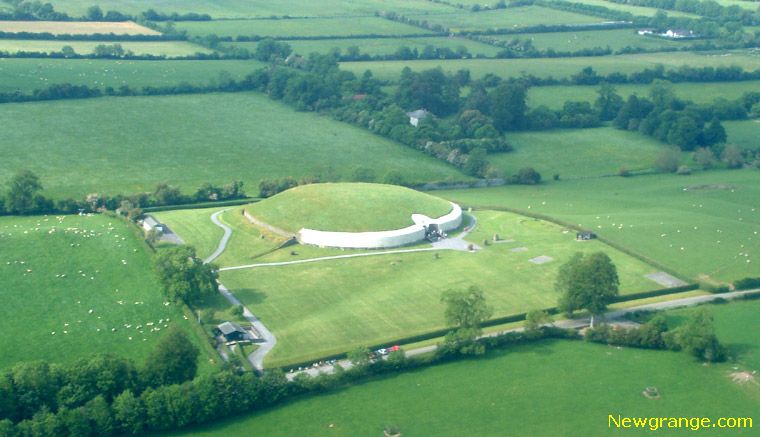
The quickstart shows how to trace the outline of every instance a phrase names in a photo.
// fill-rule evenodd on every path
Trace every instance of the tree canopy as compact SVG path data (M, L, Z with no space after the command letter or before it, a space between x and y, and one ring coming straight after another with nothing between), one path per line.
M163 284L163 290L167 298L174 300L179 299L190 305L216 293L219 289L216 281L218 274L212 265L203 264L201 260L196 258L196 252L193 246L183 245L161 250L152 260L152 268Z
M591 325L594 326L594 317L603 314L606 310L608 304L612 302L619 292L619 280L616 268L607 255L601 251L586 256L578 251L573 257L560 267L555 287L561 294L558 305L561 311L570 314L577 310L584 309L588 310L591 315Z

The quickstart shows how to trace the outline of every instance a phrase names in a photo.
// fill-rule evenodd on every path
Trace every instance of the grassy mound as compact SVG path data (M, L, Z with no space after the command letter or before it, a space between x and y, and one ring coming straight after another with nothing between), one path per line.
M265 200L249 206L245 208L251 215L269 224L294 233L303 228L328 231L358 232L392 230L406 227L414 224L411 218L412 213L423 214L434 218L442 216L451 211L451 205L446 201L411 189L389 185L358 183L327 183L301 186L291 189Z

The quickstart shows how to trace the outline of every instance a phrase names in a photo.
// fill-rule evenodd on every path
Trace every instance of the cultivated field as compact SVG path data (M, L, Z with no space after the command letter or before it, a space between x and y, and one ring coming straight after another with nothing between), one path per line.
M741 170L717 170L696 173L690 176L656 175L627 178L592 179L573 180L545 184L538 187L512 186L484 189L447 191L438 194L461 204L486 205L497 205L550 215L579 225L631 248L695 279L704 275L719 281L730 281L749 276L757 276L756 258L760 247L760 211L755 200L760 196L760 187L757 183L758 174L756 169Z
M395 425L406 435L503 435L506 430L518 429L526 435L563 435L573 428L598 436L610 432L609 417L706 417L716 422L720 417L753 417L755 423L760 402L757 387L735 383L727 376L731 369L725 365L702 366L686 353L610 347L596 344L566 341L549 341L497 351L480 360L465 360L400 374L316 396L301 399L261 412L240 417L176 435L219 436L256 432L274 436L307 435L381 435L384 426ZM663 396L657 400L647 399L641 392L653 385ZM725 430L731 435L753 435L753 428Z
M265 363L269 368L350 350L357 346L382 343L444 327L441 293L448 288L462 289L474 284L483 290L497 317L555 306L557 297L553 290L557 268L576 251L606 251L618 266L621 279L621 293L625 294L655 289L662 287L643 275L657 271L652 267L597 242L577 243L574 233L564 233L561 227L508 213L484 211L477 213L479 233L472 237L476 245L498 233L501 238L516 241L490 245L478 253L441 251L436 261L431 252L410 253L325 261L312 263L222 271L220 279L278 338L278 344L267 357ZM529 260L542 255L550 256L554 260L540 265ZM276 253L255 260L261 263L270 261ZM281 250L301 252L304 248L297 246Z
M327 231L358 232L391 230L404 228L413 225L412 214L422 214L432 218L444 216L452 210L451 204L441 199L411 189L390 185L350 183L352 184L316 184L300 186L248 206L246 210L253 216L266 223L295 234L303 228Z
M64 41L42 40L16 40L0 39L0 51L11 53L16 53L20 51L29 52L40 52L44 53L59 52L66 46L72 47L77 54L83 55L92 54L98 45L112 45L117 43L112 42L90 41ZM190 56L199 53L214 53L210 49L194 44L182 41L172 41L170 42L118 42L126 52L130 51L137 55L150 55L172 57Z
M708 104L719 98L730 100L735 100L739 98L746 92L757 90L760 86L760 81L744 81L740 82L674 83L671 88L677 98L689 100L699 104ZM579 86L555 86L531 87L528 91L528 106L534 108L544 104L553 109L561 109L567 100L580 101L587 101L592 104L599 96L597 92L601 87L597 86ZM649 98L651 85L623 84L615 84L615 91L626 100L631 94L636 94L640 97ZM722 123L726 128L734 122L726 121ZM734 141L732 136L728 141Z
M679 48L691 46L692 42L688 41L659 38L638 35L635 29L612 29L608 30L597 30L572 32L535 33L489 36L499 41L510 41L517 39L524 41L530 39L534 47L541 49L553 49L558 52L565 51L571 52L586 49L610 47L613 51L622 49L626 47L637 48L642 48L650 50L665 48Z
M459 37L418 37L412 38L400 37L398 38L370 38L315 40L293 40L283 41L291 46L293 52L305 56L313 52L326 53L337 47L344 53L349 48L353 46L360 48L361 54L367 54L371 56L392 54L402 47L407 47L411 50L417 49L421 53L427 45L437 48L448 48L455 50L462 45L474 56L480 54L487 56L493 56L502 50L501 48ZM257 42L240 42L238 43L227 43L228 46L245 48L253 52L258 44Z
M554 174L559 174L561 178L590 177L613 174L617 174L621 167L625 167L632 171L651 169L657 154L664 148L663 144L655 139L635 132L623 131L608 127L601 127L592 129L562 129L533 132L518 132L507 135L506 139L515 148L513 152L488 155L489 163L507 176L514 174L521 168L529 166L535 168L545 180L551 179Z
M0 21L0 31L5 32L24 32L62 34L93 34L98 33L102 34L133 35L160 35L160 32L151 29L137 24L133 22L73 22L51 21Z
M30 93L36 89L42 89L54 84L69 83L75 85L84 85L101 88L110 86L116 89L124 85L139 89L145 86L174 86L184 82L196 85L205 85L211 80L217 79L222 71L227 71L235 80L240 80L265 64L253 60L183 61L134 61L107 59L60 59L0 58L0 92L20 91Z
M370 68L378 79L396 80L400 75L402 69L407 66L414 71L420 71L441 66L443 70L452 74L461 69L469 69L474 80L490 73L506 78L530 74L540 77L568 78L589 66L602 75L614 72L629 73L641 71L647 68L653 69L658 63L668 68L675 68L685 65L696 67L711 66L725 66L738 65L751 72L760 68L760 57L751 55L746 52L727 53L723 55L705 55L677 52L679 53L651 53L597 57L579 57L548 59L544 58L532 59L493 59L447 60L389 61L381 63L373 62L359 62L341 63L341 68L359 74Z
M400 35L432 33L431 31L400 23L376 17L352 17L348 18L320 18L277 20L231 20L219 21L179 22L176 27L181 30L185 30L190 35L205 35L212 34L235 37L239 35L256 35L270 37L287 37L291 36L306 37L320 36L383 35Z
M68 363L95 353L111 353L131 358L140 363L172 322L188 330L193 343L198 341L178 307L167 303L160 291L160 286L150 269L147 257L131 232L119 220L101 215L75 216L4 217L0 219L0 267L3 284L0 294L3 304L0 308L0 327L3 333L1 344L0 368L9 367L21 361L42 360L57 363ZM205 371L211 370L208 361L211 357L202 352L199 362Z
M566 25L598 23L606 21L602 18L535 6L519 7L478 12L462 11L457 13L412 17L426 20L431 24L437 24L447 27L454 33L463 31L476 30L482 30L490 28L509 28L533 26L543 24Z
M468 179L454 168L411 149L358 128L310 113L296 112L281 102L275 102L258 93L234 93L149 97L107 98L0 105L1 118L15 129L7 132L0 146L5 164L0 171L0 181L6 181L21 169L31 169L40 177L48 195L81 197L95 191L112 194L151 191L157 182L180 185L185 192L192 192L205 182L221 185L234 179L243 180L248 194L257 195L259 181L264 178L319 176L345 178L353 167L360 166L373 170L381 178L388 170L397 169L407 181L440 181L449 176L459 179ZM38 120L50 120L42 125Z

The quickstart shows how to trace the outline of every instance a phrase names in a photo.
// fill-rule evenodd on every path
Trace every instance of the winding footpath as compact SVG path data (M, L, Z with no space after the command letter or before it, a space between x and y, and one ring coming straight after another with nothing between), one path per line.
M263 360L267 353L274 347L277 342L276 338L266 327L248 308L244 307L244 311L243 315L254 327L259 333L264 341L257 343L259 347L247 357L248 362L260 373L263 373ZM210 263L223 253L231 235L232 230L227 226L221 223L218 218L220 214L231 209L231 207L212 214L211 221L224 230L224 234L215 252L204 261L204 265ZM219 292L230 302L234 305L243 305L221 282L217 281L219 284Z

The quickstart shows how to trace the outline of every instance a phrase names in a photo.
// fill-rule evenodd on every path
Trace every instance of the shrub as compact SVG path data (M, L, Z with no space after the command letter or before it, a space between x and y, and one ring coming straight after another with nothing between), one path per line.
M630 170L625 167L621 167L618 172L619 176L623 177L627 177L631 176Z
M685 165L680 165L682 166L679 166L676 173L679 175L690 175L691 173L691 168Z

